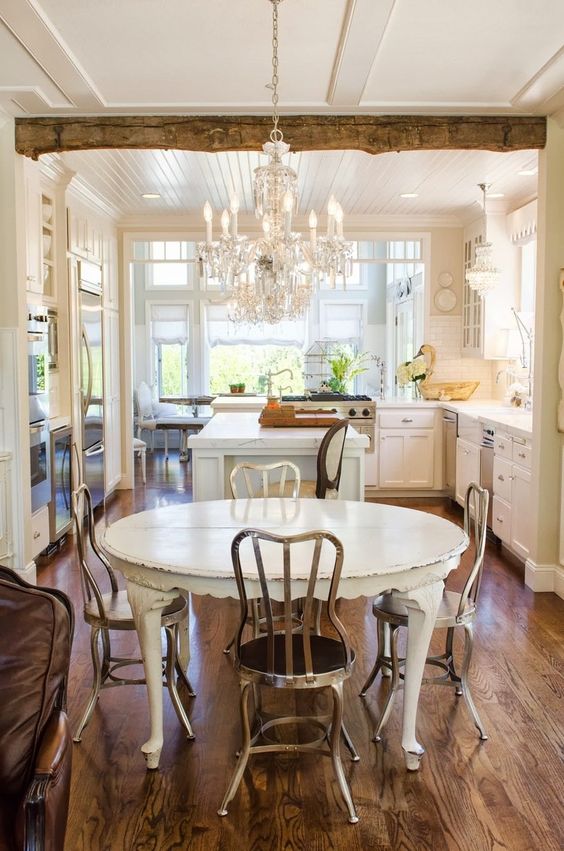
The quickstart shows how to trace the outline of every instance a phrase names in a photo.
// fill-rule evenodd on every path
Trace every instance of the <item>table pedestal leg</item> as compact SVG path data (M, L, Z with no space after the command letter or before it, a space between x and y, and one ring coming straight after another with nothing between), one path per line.
M404 687L402 746L405 756L407 770L418 770L420 761L425 751L416 738L416 718L420 688L429 646L445 582L441 581L410 591L399 593L394 592L394 596L399 598L408 610L408 633Z
M152 769L158 768L163 742L163 694L161 627L161 617L162 609L178 596L176 591L163 591L142 586L128 579L127 584L127 592L138 634L144 666L149 705L150 725L150 738L143 744L141 749L146 759L147 768Z

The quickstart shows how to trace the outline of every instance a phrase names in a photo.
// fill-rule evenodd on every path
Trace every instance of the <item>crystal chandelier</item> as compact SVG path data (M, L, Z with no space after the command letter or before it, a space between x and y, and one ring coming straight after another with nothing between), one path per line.
M476 244L475 249L475 263L466 271L466 280L470 288L474 290L482 297L495 288L499 281L500 271L494 264L493 255L493 244L487 241L487 237L486 194L491 184L480 183L478 187L482 190L483 196L484 228L484 238L482 243Z
M206 241L198 244L198 253L203 274L208 278L217 279L222 290L230 299L230 318L237 323L273 323L304 316L314 291L323 280L335 288L337 279L341 279L346 288L346 278L352 274L352 243L343 238L343 210L333 195L329 200L326 236L317 236L317 215L313 209L309 216L309 239L303 239L301 235L292 231L292 216L298 209L297 173L281 160L289 149L278 126L278 6L281 0L269 0L272 5L272 82L273 128L263 150L268 157L268 164L254 169L253 193L256 217L262 221L262 237L254 239L238 233L239 200L235 194L230 197L230 210L224 209L221 218L222 233L216 242L212 237L213 211L208 201L205 205Z

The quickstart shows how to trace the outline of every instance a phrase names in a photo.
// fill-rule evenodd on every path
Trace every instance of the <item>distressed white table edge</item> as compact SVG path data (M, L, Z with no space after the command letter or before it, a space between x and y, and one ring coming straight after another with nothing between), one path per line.
M150 717L150 737L141 747L149 768L158 768L164 739L160 625L161 611L179 590L218 597L238 597L230 563L230 542L239 529L251 526L286 535L310 529L327 528L341 539L346 554L338 595L347 598L376 595L391 588L408 608L409 624L404 687L402 744L407 768L416 771L425 750L416 738L417 707L424 666L446 575L457 566L469 540L462 529L444 518L407 508L370 503L297 499L224 500L168 506L124 517L106 529L102 543L113 567L125 576L129 598L138 631L147 682ZM272 596L279 599L282 582L273 575L268 581ZM315 594L326 599L329 580L321 575ZM302 583L296 582L297 595Z

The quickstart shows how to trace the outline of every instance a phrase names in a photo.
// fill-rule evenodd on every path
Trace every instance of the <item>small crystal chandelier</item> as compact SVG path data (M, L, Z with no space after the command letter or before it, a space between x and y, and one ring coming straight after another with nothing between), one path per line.
M484 242L475 245L475 263L466 271L466 280L471 289L475 290L479 296L483 297L497 286L499 281L500 271L494 264L493 255L493 244L487 241L487 237L486 194L491 184L481 183L477 185L482 190L483 196L484 230Z
M272 5L272 80L273 128L262 150L268 155L268 164L255 169L253 192L256 217L262 221L262 238L252 239L238 233L239 200L235 194L230 197L230 210L224 209L221 218L222 233L217 241L212 240L213 211L208 201L205 205L206 240L197 245L203 275L218 280L222 291L230 297L230 318L237 323L274 323L303 316L308 308L314 289L325 279L333 289L338 278L342 278L344 287L352 272L353 244L343 238L343 210L333 195L329 200L326 236L317 236L317 215L313 209L309 216L309 241L292 231L292 216L298 209L297 173L283 163L282 158L289 150L279 126L278 99L278 6L281 0L269 0Z

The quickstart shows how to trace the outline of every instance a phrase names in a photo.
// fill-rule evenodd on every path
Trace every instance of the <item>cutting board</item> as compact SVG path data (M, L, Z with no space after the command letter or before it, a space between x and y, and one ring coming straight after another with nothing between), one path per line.
M329 427L343 418L338 415L329 413L327 410L312 410L296 409L292 406L285 406L278 409L263 408L259 418L259 424L264 427L283 428L318 428Z

